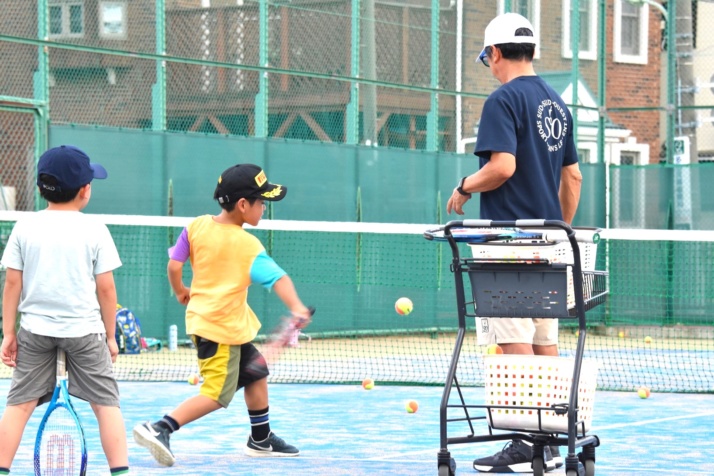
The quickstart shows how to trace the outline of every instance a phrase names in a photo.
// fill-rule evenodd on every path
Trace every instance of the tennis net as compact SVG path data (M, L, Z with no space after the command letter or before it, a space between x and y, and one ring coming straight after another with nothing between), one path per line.
M304 303L316 306L317 314L296 347L287 349L271 370L271 382L354 383L370 377L379 383L443 385L454 345L457 320L454 277L450 270L451 252L447 244L426 241L421 234L435 225L264 220L251 231L261 240L269 254L290 274ZM601 232L596 268L610 273L608 302L587 312L588 330L586 356L599 361L598 388L630 391L647 384L653 391L688 392L714 392L714 268L714 232L608 229ZM124 380L184 380L196 370L195 355L185 331L182 306L177 303L166 278L167 251L191 218L143 216L94 215L109 226L124 265L115 272L119 302L140 317L143 337L157 344L137 355L121 355L116 365L117 378ZM255 286L249 291L249 302L263 323L258 345L279 322L285 310L277 296ZM467 337L459 363L458 377L461 385L483 385L480 357L484 349L476 345L475 338ZM560 355L573 355L576 344L576 320L560 319ZM22 212L0 212L0 252L4 248L13 226ZM403 295L414 301L414 310L408 317L396 314L393 303ZM168 350L169 326L178 326L178 349ZM188 284L191 278L190 266L185 267L184 281ZM0 368L0 378L10 377L9 368ZM462 256L471 256L465 244Z

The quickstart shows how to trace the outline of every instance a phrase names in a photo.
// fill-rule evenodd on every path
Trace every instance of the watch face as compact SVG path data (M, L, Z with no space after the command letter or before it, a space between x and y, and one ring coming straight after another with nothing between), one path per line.
M468 195L468 191L467 193L463 188L465 181L466 177L463 177L459 183L457 190L460 194L464 195Z

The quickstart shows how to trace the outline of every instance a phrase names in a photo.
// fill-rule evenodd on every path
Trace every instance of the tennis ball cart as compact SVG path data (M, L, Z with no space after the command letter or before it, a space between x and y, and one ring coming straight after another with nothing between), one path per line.
M566 447L565 468L566 476L593 476L595 472L595 449L600 443L597 436L588 434L591 425L597 370L596 362L583 358L586 339L586 311L605 302L607 294L607 272L594 270L599 230L594 228L574 228L560 220L517 220L513 221L462 220L449 222L441 228L424 232L425 239L448 242L453 256L450 267L455 279L458 314L458 330L440 406L440 448L437 459L439 476L454 476L456 465L448 446L456 444L519 440L532 446L531 466L534 476L542 476L547 469L546 446ZM578 319L577 344L573 357L563 357L505 354L483 354L483 368L485 404L468 405L457 377L457 370L466 333L466 318L475 318L479 326L481 318L535 318ZM462 257L460 243L468 243L472 257ZM467 435L453 436L449 428L458 425ZM467 300L464 275L468 275L471 299ZM488 428L479 434L475 430L476 422Z

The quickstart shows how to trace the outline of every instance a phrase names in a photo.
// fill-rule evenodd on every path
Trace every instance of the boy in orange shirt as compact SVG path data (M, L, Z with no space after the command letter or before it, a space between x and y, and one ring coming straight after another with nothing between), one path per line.
M227 407L238 389L243 388L251 425L251 432L244 450L247 455L257 457L287 457L299 455L299 450L278 437L270 430L267 377L269 373L265 359L251 342L262 325L247 302L248 287L255 282L275 291L301 328L310 321L311 312L300 300L290 277L268 256L259 240L242 228L245 223L256 226L262 217L265 201L280 201L288 190L283 186L269 183L263 169L253 164L238 164L224 171L219 178L214 194L222 209L218 216L207 215L196 218L184 229L175 246L169 249L168 277L178 301L186 307L186 329L197 349L199 370L204 379L198 395L185 401L174 410L156 422L137 425L133 431L136 442L148 449L160 465L171 466L176 460L169 447L169 436L181 427L216 410ZM182 266L190 258L193 274L192 287L186 288L182 281Z

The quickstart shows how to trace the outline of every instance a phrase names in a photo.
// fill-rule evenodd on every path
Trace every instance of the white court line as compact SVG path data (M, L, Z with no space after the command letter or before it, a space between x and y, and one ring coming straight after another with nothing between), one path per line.
M370 461L377 461L392 462L396 458L403 458L407 456L416 455L433 455L435 458L440 448L431 448L417 451L405 452L396 453L392 455L384 455L380 457L370 458L365 458L365 460ZM407 461L414 461L412 458Z
M587 433L593 434L599 431L620 428L634 426L642 426L661 422L696 418L714 415L714 411L684 415L655 419L647 420L636 422L629 422L616 424L600 427L593 428Z

